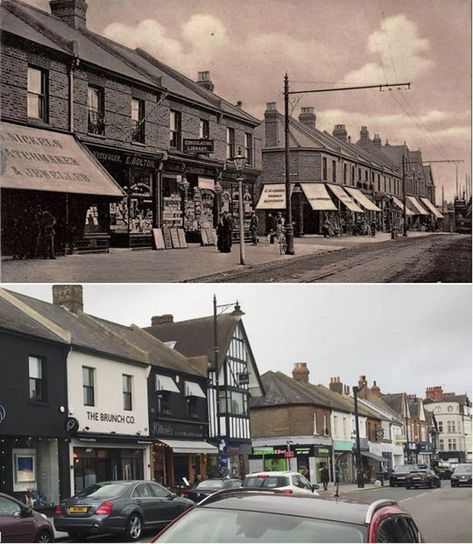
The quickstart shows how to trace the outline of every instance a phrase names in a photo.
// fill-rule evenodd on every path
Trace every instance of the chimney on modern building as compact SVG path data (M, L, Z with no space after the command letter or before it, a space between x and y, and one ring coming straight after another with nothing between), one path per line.
M305 362L295 362L294 365L292 373L295 380L302 383L309 383L309 375L310 371L307 367L307 363Z
M340 380L340 377L331 377L329 386L330 390L337 393L342 395L344 392L344 388L343 384Z
M431 387L427 387L425 393L426 398L436 401L441 401L444 395L442 386L435 386Z
M301 107L301 111L299 115L299 122L300 122L309 128L313 130L316 128L316 115L314 112L314 108L312 107Z
M87 2L84 0L50 0L51 15L76 29L86 29L86 22Z
M360 375L358 381L358 397L364 399L368 398L367 397L368 391L367 393L368 388L368 384L365 375Z
M151 319L151 326L155 326L164 324L173 323L174 319L172 314L162 314L164 315L152 316Z
M275 147L279 146L281 142L280 137L280 116L278 111L276 102L270 102L266 104L266 109L264 114L265 124L265 147Z
M377 147L381 147L382 143L381 139L379 134L375 134L373 138L373 142Z
M336 124L333 131L333 136L341 141L346 142L348 141L348 134L346 129L346 125L342 124Z
M376 382L377 381L373 381L373 385L370 389L371 393L377 398L381 398L381 391L379 387Z
M53 285L53 304L63 307L72 313L77 314L79 311L83 313L83 290L81 285Z
M201 71L199 72L198 73L198 79L196 83L207 90L213 92L214 88L214 85L210 78L210 72L208 71Z

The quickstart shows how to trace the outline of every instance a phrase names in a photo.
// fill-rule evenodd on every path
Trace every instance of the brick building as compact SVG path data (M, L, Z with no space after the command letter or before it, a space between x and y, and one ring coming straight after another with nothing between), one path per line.
M21 130L22 138L34 136L46 145L44 131L63 134L68 146L77 145L86 156L80 162L77 149L71 157L56 159L56 173L46 175L40 168L38 156L25 155L30 149L13 149L6 167L21 171L29 167L28 175L14 176L14 181L4 182L4 239L14 225L15 207L30 209L39 204L53 213L57 221L56 246L60 249L106 250L109 245L123 247L151 247L153 243L152 227L181 227L190 240L198 238L201 228L215 226L219 210L224 209L238 216L237 176L231 159L240 152L245 155L247 163L243 173L244 207L248 216L254 204L254 186L259 173L259 143L254 134L258 121L243 110L240 103L233 105L215 94L209 72L201 72L195 82L141 50L132 50L87 30L87 4L85 0L51 0L51 15L18 0L7 0L1 5L2 55L2 84L1 89L3 130ZM93 162L95 175L90 174L92 181L83 179L83 161ZM101 176L106 180L108 191L91 188ZM71 161L80 170L68 171ZM33 202L25 208L25 197ZM44 155L47 150L37 148Z

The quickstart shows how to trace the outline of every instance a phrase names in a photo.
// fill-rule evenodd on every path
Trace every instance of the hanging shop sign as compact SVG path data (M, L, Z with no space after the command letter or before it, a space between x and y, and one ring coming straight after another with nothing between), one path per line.
M6 416L6 411L4 407L5 406L0 405L0 423L1 423L5 420Z
M183 151L188 153L205 154L209 154L214 153L214 140L208 139L183 139Z
M243 373L239 373L238 376L238 383L240 386L243 385L248 385L249 383L249 373L247 372Z
M67 433L72 434L78 433L77 432L79 428L79 422L76 418L72 417L68 417L65 422L65 427Z
M295 455L296 454L292 451L288 451L284 452L284 457L287 458L293 458Z

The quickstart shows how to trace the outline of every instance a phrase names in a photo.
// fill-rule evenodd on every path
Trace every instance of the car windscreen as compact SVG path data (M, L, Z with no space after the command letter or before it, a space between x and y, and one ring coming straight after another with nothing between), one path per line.
M206 480L199 482L197 486L196 487L197 490L214 489L220 489L224 487L224 480L220 480L216 479L218 480Z
M247 542L272 543L316 543L325 542L354 543L366 541L366 530L364 526L284 514L280 512L274 513L267 513L204 507L194 509L169 528L155 542L231 543Z
M284 487L289 485L289 481L287 477L283 476L259 476L249 476L244 479L243 487L256 487L275 488Z
M454 471L454 474L460 474L458 473L467 474L471 474L472 472L472 466L468 464L464 464L460 465L457 465L457 466Z
M393 472L395 473L402 472L400 473L405 472L405 473L410 472L417 469L415 465L397 465L396 467L395 465Z
M122 493L127 486L125 484L117 483L109 483L107 484L94 484L90 486L79 492L76 496L81 498L102 499L110 499L116 497Z

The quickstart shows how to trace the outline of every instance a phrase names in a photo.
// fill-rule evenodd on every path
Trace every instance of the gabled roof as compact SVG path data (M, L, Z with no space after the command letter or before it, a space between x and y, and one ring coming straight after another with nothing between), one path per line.
M388 404L384 398L384 394L380 397L372 393L368 388L367 396L366 400L384 412L385 412L393 418L398 422L403 423L399 418L400 413L393 409L390 404Z
M386 143L382 148L383 153L387 155L395 164L400 165L402 164L403 157L407 156L409 151L407 146L404 144L397 145L393 145Z
M420 416L421 404L417 398L408 398L409 412L411 417L414 417L419 418Z
M455 395L457 394L444 394L441 400L436 400L429 398L424 399L424 404L430 404L438 402L456 402L460 404L460 406L467 406L471 407L471 402L466 394Z
M404 412L403 405L405 394L403 393L395 393L393 394L382 394L382 398L397 414L402 415Z
M370 138L360 138L356 143L356 145L368 152L375 157L384 164L389 165L391 170L397 170L399 167L399 163L396 163L389 155L384 152L384 148L375 144Z
M402 425L402 421L400 420L398 415L385 403L381 402L375 402L381 399L360 399L359 401L362 406L366 408L370 408L377 414L380 419L388 420L397 425Z

